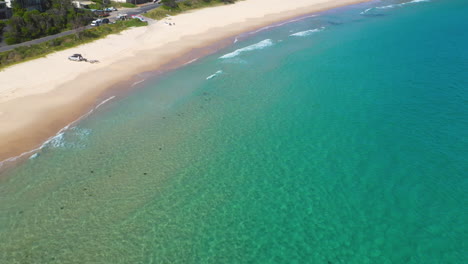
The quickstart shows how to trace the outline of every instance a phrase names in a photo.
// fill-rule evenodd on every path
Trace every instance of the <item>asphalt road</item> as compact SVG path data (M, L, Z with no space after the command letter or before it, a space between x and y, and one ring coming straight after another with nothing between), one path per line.
M17 47L26 46L37 44L51 40L60 37L76 33L77 30L71 30L65 31L60 33L33 40L17 44L12 45L0 46L0 52L11 50ZM159 7L161 4L152 3L148 3L135 8L130 8L122 10L116 11L111 12L110 19L114 18L120 13L124 13L128 15L128 16L142 14L152 9ZM85 29L91 28L91 26L86 26Z

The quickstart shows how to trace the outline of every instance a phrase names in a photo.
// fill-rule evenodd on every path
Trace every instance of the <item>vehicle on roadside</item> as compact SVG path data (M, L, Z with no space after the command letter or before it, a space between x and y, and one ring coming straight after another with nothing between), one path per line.
M88 61L80 54L74 54L70 56L67 58L72 61Z
M96 10L92 12L94 13L94 15L98 17L106 17L110 15L109 12L108 12L104 10Z
M107 7L109 8L106 8L103 10L107 12L118 11L115 7Z
M142 22L146 22L146 21L142 16L136 15L132 15L131 18L134 19L138 19Z
M116 18L116 20L127 20L128 19L128 15L126 14L118 14Z
M97 20L93 20L90 25L93 26L100 26L103 22L103 20L101 19L95 19Z

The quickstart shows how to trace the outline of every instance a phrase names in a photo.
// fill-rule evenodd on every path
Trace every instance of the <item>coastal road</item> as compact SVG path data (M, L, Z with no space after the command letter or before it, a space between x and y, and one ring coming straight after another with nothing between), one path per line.
M17 44L12 45L0 46L0 52L8 51L13 49L17 47L28 46L44 42L60 37L68 35L75 34L77 30L68 30L70 31L65 31L57 34L48 36L41 38ZM112 12L110 18L115 18L118 13L124 13L129 16L134 15L143 14L148 11L158 7L162 4L151 3L147 3L134 8L128 8L117 11ZM86 26L85 29L91 28L91 26ZM78 29L81 30L83 29Z

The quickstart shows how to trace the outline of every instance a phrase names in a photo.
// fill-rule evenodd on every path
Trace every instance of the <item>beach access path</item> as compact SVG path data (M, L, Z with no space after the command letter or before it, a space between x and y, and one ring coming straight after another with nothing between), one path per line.
M191 51L212 45L228 38L234 37L244 32L252 31L274 23L332 8L360 2L364 2L369 0L297 0L293 1L275 0L245 0L232 4L197 10L171 17L176 26L169 26L164 23L151 23L146 27L133 28L97 41L51 54L45 57L15 65L0 71L0 162L11 157L17 156L38 147L50 137L94 107L107 97L112 94L112 88L119 84L130 86L137 73L157 70L161 67L176 60L180 66L194 58L181 59ZM94 64L69 61L67 57L77 52L87 58L98 60L102 63Z

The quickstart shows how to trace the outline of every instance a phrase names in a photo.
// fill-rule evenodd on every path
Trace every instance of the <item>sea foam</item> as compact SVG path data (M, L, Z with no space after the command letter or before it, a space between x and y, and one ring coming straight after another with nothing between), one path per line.
M280 27L287 24L296 22L309 18L316 17L319 15L307 15L309 16L304 16L296 19L292 19L284 22L271 25L264 27L254 31L246 33L249 35L255 34L260 32L266 30L273 28Z
M131 87L133 87L145 81L145 79L143 79L138 81L137 81L132 84Z
M404 5L419 3L424 2L428 2L431 0L412 0L412 1L389 5L376 7L369 8L359 13L363 15L375 9L389 9L397 7L406 6Z
M223 73L223 71L222 70L218 70L218 71L211 75L206 78L206 80L209 80Z
M264 40L259 42L255 44L239 49L235 50L235 51L224 55L218 58L223 59L227 59L236 57L241 54L245 52L257 50L260 50L273 45L274 44L272 40L270 39L266 39Z
M199 58L194 58L196 59L193 59L183 64L186 65L187 65L197 61L198 59Z
M86 147L85 141L91 133L91 129L83 128L77 126L68 129L65 135L65 131L57 135L50 140L46 146L50 148L70 148L81 149Z
M324 27L320 27L322 28L319 28L303 31L292 34L289 36L297 37L301 37L308 36L314 33L322 31L326 28Z
M61 129L53 136L49 138L38 147L33 149L26 152L21 153L20 155L16 156L0 161L0 169L4 165L9 162L13 162L25 156L30 155L30 159L34 159L38 156L37 153L45 147L51 144L54 146L58 146L62 145L64 133L72 127L76 123L91 114L100 107L109 101L115 98L115 96L111 96L100 103L95 107L74 121L70 123Z

